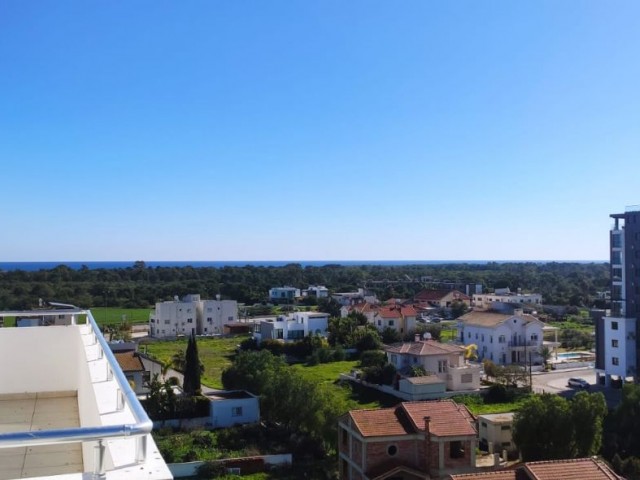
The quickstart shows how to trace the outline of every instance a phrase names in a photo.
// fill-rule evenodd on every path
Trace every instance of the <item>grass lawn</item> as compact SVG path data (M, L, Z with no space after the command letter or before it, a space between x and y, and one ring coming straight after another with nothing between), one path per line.
M92 314L98 325L115 324L121 324L125 318L129 324L139 323L148 324L151 308L134 309L95 307L91 307Z
M235 335L237 336L213 338L198 338L197 342L200 361L205 365L205 371L201 380L204 385L214 388L222 388L221 375L222 371L231 364L231 361L237 347L249 335ZM186 352L187 342L187 338L171 341L156 341L145 343L148 353L163 362L170 363L173 355L181 350Z
M478 395L464 395L452 397L456 402L465 404L470 411L475 415L500 413L513 412L518 410L524 401L528 399L530 395L526 394L520 396L511 402L499 403L493 403L485 404L482 398Z

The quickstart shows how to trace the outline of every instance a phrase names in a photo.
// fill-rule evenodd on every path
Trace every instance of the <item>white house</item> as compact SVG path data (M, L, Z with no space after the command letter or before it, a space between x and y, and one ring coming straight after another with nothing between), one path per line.
M486 414L478 416L478 429L480 445L485 446L490 453L501 453L502 450L513 451L517 449L512 437L512 431L514 414L510 412L495 414Z
M604 317L599 323L602 329L602 334L598 337L604 345L603 349L604 353L603 357L606 383L609 384L611 376L616 376L622 379L636 375L636 322L635 318L612 317ZM597 372L599 377L604 375L600 372Z
M193 333L197 333L198 317L198 310L201 306L200 294L188 294L180 301L177 296L173 301L167 301L156 303L155 308L150 314L150 336L160 338L175 337L179 335L189 336Z
M511 292L508 287L503 289L497 289L492 293L485 293L473 294L471 304L475 307L481 309L486 309L503 310L509 305L515 305L518 309L526 305L538 306L542 306L542 295L535 293L521 293L519 290L517 293Z
M385 347L388 362L394 365L399 372L408 372L412 367L421 366L429 376L435 376L442 382L446 384L446 389L451 391L474 390L480 388L480 365L467 363L464 358L465 348L456 345L446 344L431 340L419 340L412 342L406 342L395 344Z
M180 335L189 336L193 333L200 335L217 334L222 334L225 324L237 321L238 315L237 301L233 300L221 300L219 294L216 300L202 300L199 294L188 294L180 300L176 297L173 301L156 302L155 309L150 312L149 329L150 336L158 338L174 338Z
M475 344L477 348L477 353L480 360L489 359L498 364L505 364L535 362L540 361L539 352L543 344L543 322L531 315L525 314L520 310L515 310L513 314L509 314L475 310L458 318L457 333L459 341L465 345Z
M254 395L246 391L239 390L237 391L221 391L211 392L206 395L210 400L210 409L211 423L214 428L223 428L235 425L242 424L256 423L260 421L259 399Z
M301 293L300 289L294 287L288 286L281 287L274 287L269 290L269 301L273 303L293 303L297 298L301 297Z
M328 333L329 314L318 312L296 312L287 315L283 315L273 319L265 319L256 324L253 336L259 344L262 340L271 339L290 341L299 340L307 336L317 334L326 337Z
M329 294L329 291L327 287L320 285L311 285L303 292L304 296L314 296L318 298L328 298Z
M209 334L223 334L225 324L236 322L238 318L238 305L236 300L221 300L219 295L216 300L202 300L202 313L199 333L206 335Z

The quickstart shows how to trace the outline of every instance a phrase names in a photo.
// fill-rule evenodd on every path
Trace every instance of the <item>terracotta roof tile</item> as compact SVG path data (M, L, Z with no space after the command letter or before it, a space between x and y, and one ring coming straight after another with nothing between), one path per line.
M417 313L413 306L405 306L393 305L391 306L382 306L377 309L377 314L383 318L398 318L405 317L416 316Z
M422 340L424 341L412 342L406 342L393 344L385 348L386 352L402 354L407 354L420 356L439 355L455 353L463 354L464 348L456 345L446 344L431 340Z
M443 400L439 401L405 402L401 405L410 417L414 426L423 431L425 427L424 417L430 417L430 431L433 435L441 437L452 436L468 436L477 434L474 424L474 417L464 405L458 405L452 400Z
M144 367L140 358L136 353L132 351L126 352L120 352L114 353L114 355L123 372L131 372L144 371Z
M411 425L404 416L403 413L398 411L398 408L385 408L387 409L364 410L355 410L348 412L360 433L363 437L376 436L383 436L402 435L415 433Z
M523 468L532 480L617 480L622 478L616 475L604 462L591 458L534 462L528 462L524 464Z

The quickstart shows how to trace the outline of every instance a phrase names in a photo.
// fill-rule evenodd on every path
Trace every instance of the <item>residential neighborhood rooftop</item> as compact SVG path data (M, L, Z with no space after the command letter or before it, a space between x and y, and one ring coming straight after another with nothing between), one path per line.
M474 310L458 318L458 321L470 325L474 325L484 327L494 327L515 316L529 322L536 322L543 323L534 316L529 314L508 314L489 311Z
M462 354L465 351L463 347L456 345L442 343L432 340L423 340L419 341L398 343L390 345L385 348L385 351L392 353L398 353L418 355L439 355L453 353L458 353Z

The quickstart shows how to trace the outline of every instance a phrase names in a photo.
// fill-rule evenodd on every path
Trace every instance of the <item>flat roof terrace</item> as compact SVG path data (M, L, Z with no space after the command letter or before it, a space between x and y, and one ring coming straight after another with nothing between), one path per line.
M0 433L47 430L80 427L78 405L76 391L56 392L5 394L0 395ZM45 445L0 449L0 480L57 475L83 472L82 448L80 443Z

